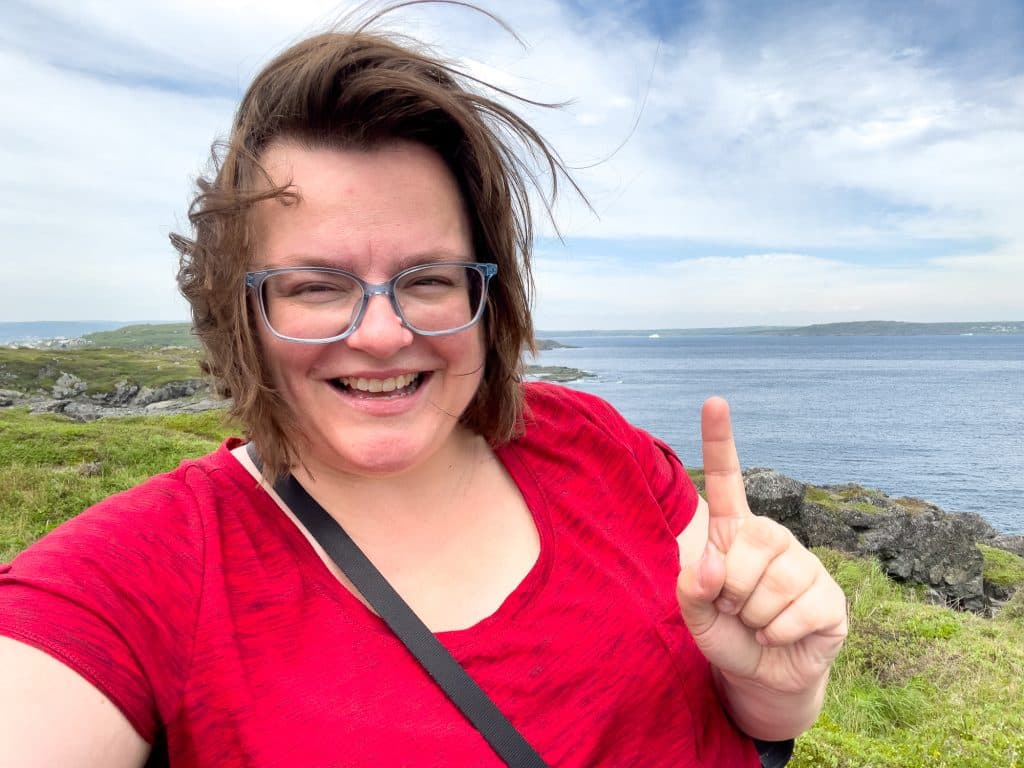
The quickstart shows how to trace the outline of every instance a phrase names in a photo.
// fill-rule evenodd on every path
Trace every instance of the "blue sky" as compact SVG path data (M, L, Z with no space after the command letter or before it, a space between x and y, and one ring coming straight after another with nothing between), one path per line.
M541 220L536 251L536 323L541 329L702 327L888 319L925 321L1024 319L1024 227L1019 188L1024 177L1024 4L1013 2L665 2L653 0L521 0L489 5L514 27L526 49L484 17L457 8L427 7L394 13L387 26L433 43L472 72L532 99L573 102L565 109L524 111L575 169L594 211L566 194L555 208L562 240ZM185 320L188 311L174 288L175 257L166 235L184 227L191 181L204 166L211 141L226 132L237 99L258 67L288 43L339 18L350 6L306 0L289 2L184 0L74 4L52 0L10 0L0 6L0 90L5 108L0 124L0 229L3 235L0 320L86 319Z

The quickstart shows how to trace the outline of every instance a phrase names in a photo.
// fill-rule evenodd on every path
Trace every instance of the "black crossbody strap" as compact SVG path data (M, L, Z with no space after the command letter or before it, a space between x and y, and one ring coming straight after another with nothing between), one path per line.
M377 613L458 708L510 768L547 768L546 764L491 700L423 623L334 518L289 474L274 485L276 492ZM248 453L258 467L262 465L252 442L248 444Z

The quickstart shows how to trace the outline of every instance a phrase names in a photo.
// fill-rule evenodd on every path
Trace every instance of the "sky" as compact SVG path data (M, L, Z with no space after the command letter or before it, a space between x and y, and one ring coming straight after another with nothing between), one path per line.
M481 3L512 26L522 43L484 15L449 6L419 6L389 14L383 28L423 39L472 74L533 100L568 103L560 109L520 109L559 151L589 200L589 208L564 188L548 222L538 195L535 324L542 330L684 328L803 324L860 320L973 321L1024 320L1024 2L1002 2L741 2L685 0L519 0ZM257 0L5 0L0 7L0 321L76 320L185 321L189 310L175 288L176 257L167 235L188 229L186 214L196 177L206 169L211 141L225 136L237 101L258 69L288 44L337 22L353 4Z

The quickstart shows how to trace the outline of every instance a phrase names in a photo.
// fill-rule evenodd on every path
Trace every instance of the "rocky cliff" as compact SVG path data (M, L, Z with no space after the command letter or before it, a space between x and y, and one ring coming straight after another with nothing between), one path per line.
M1024 536L1001 535L976 514L949 514L933 504L915 498L895 498L854 485L812 487L768 469L756 468L744 471L744 483L752 511L770 517L787 526L806 547L826 546L856 555L875 557L891 577L905 583L922 585L930 600L987 616L1010 596L1019 584L994 577L986 578L985 547L1008 554L1006 558L1019 573L1024 566Z

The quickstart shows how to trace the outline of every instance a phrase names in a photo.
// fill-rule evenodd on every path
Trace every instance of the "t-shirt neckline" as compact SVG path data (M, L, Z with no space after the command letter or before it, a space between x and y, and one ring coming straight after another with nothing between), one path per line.
M505 598L494 612L466 628L439 631L434 634L449 648L468 648L495 628L520 620L519 614L538 597L548 579L552 559L553 533L547 500L540 485L524 461L515 442L495 448L495 454L517 486L532 517L539 537L539 553L536 560L521 581ZM344 584L337 579L298 527L230 451L244 443L243 439L233 438L225 441L220 450L223 454L222 467L230 472L232 478L251 499L253 507L268 525L274 526L282 544L291 550L303 572L318 593L338 604L353 618L364 624L368 630L392 634L385 622L358 600Z

